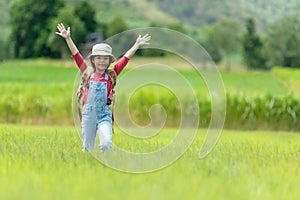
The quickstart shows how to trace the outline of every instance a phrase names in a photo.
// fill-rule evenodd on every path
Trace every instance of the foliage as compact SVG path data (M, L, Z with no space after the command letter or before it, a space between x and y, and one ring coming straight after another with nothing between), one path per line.
M225 19L206 27L204 31L206 35L206 41L202 44L204 44L204 46L208 47L207 52L212 53L212 57L216 62L220 62L222 58L226 58L231 53L235 51L239 50L240 46L239 34L240 30L237 21L236 21L232 19Z
M54 51L56 51L60 52L60 57L64 59L68 58L67 57L70 53L69 49L67 47L65 40L59 36L54 33L58 31L57 26L58 23L64 23L64 24L66 28L71 27L71 35L74 42L78 47L80 43L80 42L85 40L87 33L87 29L86 31L85 25L80 19L79 17L75 16L74 15L74 11L73 7L64 7L59 10L58 15L58 16L52 19L50 23L51 25L51 35L49 35L47 43L47 46Z
M276 0L271 1L261 0L250 1L242 0L231 0L227 1L217 0L212 1L210 0L191 0L187 1L183 0L146 0L151 3L155 3L160 9L183 22L193 25L197 27L202 27L222 20L228 18L233 18L237 20L240 24L244 24L244 19L250 16L254 18L258 22L260 31L264 31L264 27L268 24L273 22L286 14L293 12L293 7L298 4L298 0L286 0L288 1Z
M0 61L2 61L10 58L13 57L13 53L12 51L11 44L8 38L9 38L9 14L8 12L11 1L9 0L4 0L0 1L0 43Z
M57 15L59 9L64 5L64 1L60 0L22 0L14 3L10 10L11 28L11 39L13 42L15 56L18 58L24 58L46 56L50 56L52 53L50 49L46 43L51 31L49 24L51 19Z
M2 111L0 117L0 121L4 123L55 124L73 124L71 104L72 96L72 86L61 83L55 84L42 84L38 85L30 84L2 84L4 94L0 95L0 106ZM249 129L253 130L260 129L283 130L290 130L299 131L300 124L297 119L300 114L299 106L299 99L291 95L277 96L265 95L251 96L240 94L232 94L228 93L227 104L227 113L225 127L233 129ZM193 113L193 108L189 106L191 101L187 98L184 102L180 102L180 108L177 98L171 93L158 88L139 91L135 93L130 102L130 108L132 117L139 125L144 125L149 123L148 113L151 106L158 103L166 109L167 118L166 125L170 127L178 126L180 122L181 112L181 106L192 109L185 112ZM210 106L210 99L206 93L198 92L197 96L200 110L201 122L201 127L208 127L211 115ZM122 102L128 99L125 91L118 91L118 101ZM8 91L12 92L15 96L9 95ZM47 91L46 95L44 91Z
M300 51L299 47L300 43L300 38L299 34L300 30L300 16L299 11L298 13L286 16L280 19L270 26L268 35L266 43L266 50L268 57L272 64L272 65L279 66L296 67L300 68Z
M65 58L68 52L62 42L52 35L56 26L54 20L59 21L68 14L72 25L73 34L77 41L76 43L80 49L80 44L85 40L88 33L96 31L103 33L104 39L123 31L131 28L148 26L155 22L160 24L160 26L167 27L184 33L199 41L207 49L214 61L219 62L225 59L226 68L230 69L232 51L240 51L240 41L233 38L239 38L240 31L238 25L244 22L245 16L252 16L258 23L258 29L260 33L267 29L261 27L261 24L266 24L266 21L274 20L290 11L290 7L295 4L295 0L290 0L284 5L276 0L266 4L265 0L249 1L240 0L220 1L209 1L205 0L197 1L168 0L164 1L150 0L139 1L135 0L118 0L114 1L104 0L100 2L95 0L84 0L80 1L66 0L66 5L75 9L74 13L59 14L59 18L53 20L49 20L49 23L44 23L45 17L37 17L36 21L42 21L43 27L34 27L39 31L28 31L26 27L33 27L24 23L20 27L25 26L22 28L5 26L5 21L8 17L7 10L3 11L3 18L0 19L0 28L5 27L0 32L5 35L9 32L8 28L12 28L12 35L11 40L15 49L13 50L7 49L8 39L3 37L4 45L0 47L2 52L8 52L9 56L3 55L1 57L13 57L9 55L14 51L17 57L38 57L42 56L55 57L61 57ZM226 40L214 39L219 37L215 31L207 33L207 41L202 40L202 28L209 25L218 31L225 31L218 35L225 34ZM12 16L10 21L19 22L28 21L29 12L26 10L24 19L20 16L15 20ZM161 51L156 53L147 50L137 54L161 56L166 53ZM48 8L46 13L57 12L57 8ZM20 11L11 9L11 14L23 13L22 8ZM271 17L260 17L267 12L272 13ZM30 10L39 6L36 2L35 5L29 8L30 13L35 12ZM273 12L280 7L287 12ZM24 45L33 47L28 52ZM21 4L22 1L15 1L14 4ZM18 30L22 30L19 36L16 35ZM75 32L74 25L79 27ZM266 12L258 12L264 8ZM275 58L269 56L268 61ZM131 41L129 37L123 40ZM267 62L271 66L274 62ZM228 19L233 19L231 24ZM237 4L241 7L236 9ZM7 9L7 4L3 6ZM19 42L18 37L22 37ZM126 49L124 44L122 49ZM228 27L226 31L224 27ZM232 46L236 43L236 47ZM277 58L281 56L273 56ZM41 10L38 12L45 12ZM31 24L36 22L32 21Z
M188 33L187 32L186 29L185 29L183 24L181 23L173 23L175 24L170 24L168 27L169 29L180 32L184 34Z
M113 49L114 53L114 55L117 55L117 57L121 57L134 43L136 39L136 35L131 33L123 34L119 34L121 33L128 30L129 28L126 22L120 17L115 17L110 23L106 25L106 29L104 33L107 38L106 38L105 42L111 45ZM116 46L119 48L114 48L114 46Z
M0 39L0 61L2 61L13 57L13 55L11 47L8 41L6 41L1 38Z
M263 43L257 34L254 20L251 18L246 20L246 32L243 36L243 55L244 61L249 69L267 69L266 62L266 60L262 54Z
M237 50L239 47L239 34L238 34L240 31L239 26L235 20L231 19L225 19L221 21L205 28L205 31L207 35L207 40L215 42L221 51L225 52L225 53Z
M228 128L237 128L242 127L245 129L254 130L258 129L281 130L286 130L299 131L300 124L298 119L300 115L300 108L299 99L291 95L281 97L268 95L260 95L256 97L250 97L242 95L232 95L228 94L227 101L227 107L225 127Z
M108 37L110 37L121 32L128 30L129 28L125 21L120 17L116 17L108 24L111 24L107 27L106 34L104 34Z
M214 62L217 63L221 62L222 60L222 55L220 51L220 49L216 44L214 41L203 41L205 42L201 42L201 44L203 47L208 53L211 57Z
M244 19L249 16L254 17L258 24L258 28L260 31L264 31L267 24L274 22L275 20L284 15L292 12L292 9L299 0L288 0L284 1L280 0L275 0L271 1L263 0L248 1L242 0L218 1L202 0L201 1L195 0L183 1L185 0L166 0L162 1L158 0L113 0L115 1L107 0L90 0L91 4L97 8L96 19L99 23L108 23L116 16L122 16L130 27L136 27L147 26L153 22L160 22L166 25L174 23L181 22L192 27L193 30L198 30L199 28L226 18L235 18L242 24L244 23ZM1 15L0 22L0 35L5 35L9 33L9 28L7 24L9 18L8 14L9 6L16 1L2 0L0 3L0 11ZM65 0L67 6L72 6L78 2L73 0Z
M91 3L90 0L82 0L75 4L74 11L74 16L77 16L85 25L85 29L88 33L92 33L96 31L97 26L96 15L96 10ZM84 41L85 40L81 41L84 42Z

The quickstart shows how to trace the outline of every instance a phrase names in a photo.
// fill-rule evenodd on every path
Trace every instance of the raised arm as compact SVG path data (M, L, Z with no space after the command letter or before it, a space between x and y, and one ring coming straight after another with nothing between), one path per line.
M89 68L86 63L82 56L79 52L71 37L70 28L69 26L66 30L65 28L63 24L64 23L61 23L57 25L59 32L56 32L56 34L64 38L65 39L68 46L72 54L72 56L76 63L82 74L86 71L87 68Z
M73 56L74 55L78 52L78 50L71 37L70 27L69 26L66 30L65 28L63 24L64 23L61 23L57 25L57 27L59 31L60 32L56 32L56 34L64 38L65 39L68 46Z
M125 53L125 56L130 59L141 46L150 44L149 42L151 38L152 37L148 34L144 35L143 38L140 34L136 40L135 44Z

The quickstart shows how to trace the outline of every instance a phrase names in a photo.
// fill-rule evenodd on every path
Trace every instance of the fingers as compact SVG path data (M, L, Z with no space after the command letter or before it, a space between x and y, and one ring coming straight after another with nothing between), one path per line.
M60 31L54 33L56 33L56 34L64 38L66 38L70 36L70 27L69 27L66 29L64 25L62 24L64 23L60 23L57 25L57 29Z
M147 34L143 36L142 39L147 42L151 40L151 36L148 34Z
M63 25L64 24L60 23L57 25L57 29L60 31L62 31L63 27L62 29Z
M65 30L66 30L63 24L64 23L59 23L57 26L58 30L61 32Z
M59 23L58 26L60 29L65 29L65 28L63 24L64 23Z
M144 35L144 36L140 38L140 41L142 45L149 45L150 44L149 41L151 40L151 36L148 34Z
M143 36L143 38L150 37L152 37L148 34L147 34Z

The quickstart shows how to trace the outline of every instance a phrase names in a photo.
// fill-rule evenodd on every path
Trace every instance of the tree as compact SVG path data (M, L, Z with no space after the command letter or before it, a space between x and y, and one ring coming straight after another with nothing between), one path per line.
M257 34L255 25L254 20L250 18L246 20L246 32L243 36L243 55L244 61L248 68L251 69L265 69L269 68L266 65L266 60L262 54L263 43Z
M106 42L110 44L112 46L114 53L114 55L118 57L124 54L133 44L134 43L137 36L129 33L127 34L118 34L127 30L128 30L128 26L125 21L121 18L119 17L115 17L109 24L106 28L104 34L107 38L106 37Z
M13 57L13 54L11 46L9 42L9 41L6 40L2 38L0 38L0 61L2 61L6 59L9 59Z
M270 61L272 65L284 66L289 67L295 67L300 68L300 34L299 36L300 28L300 15L298 11L296 13L283 17L278 20L269 27L269 32L267 38L265 50Z
M52 51L59 52L60 57L64 59L69 55L69 50L66 45L64 39L56 35L55 33L57 30L57 24L63 22L66 28L70 26L71 28L71 35L74 42L78 47L81 42L81 41L85 41L86 36L87 32L85 28L85 24L76 16L74 16L74 12L73 7L63 7L63 8L59 10L58 15L57 17L52 19L50 24L51 24L52 29L51 30L51 35L49 36L47 41L47 45Z
M110 26L107 27L105 34L108 37L110 37L121 32L128 30L128 26L125 21L121 18L119 17L114 18L110 23Z
M89 0L83 0L75 4L74 11L74 16L77 16L83 22L87 33L91 33L95 32L98 25L98 24L95 17L96 14L95 7L92 6ZM84 40L80 41L83 42L83 41ZM86 38L81 38L84 39Z
M205 41L201 43L204 48L210 56L215 63L219 63L222 59L222 54L221 56L220 50L217 46L213 41L209 42L207 41Z
M53 52L51 50L46 44L51 30L49 23L53 17L57 15L59 9L64 6L64 2L61 0L21 0L14 3L10 10L11 38L14 48L14 53L17 58L27 58L32 57L51 56Z
M213 51L219 54L219 52L221 56L217 55L218 59L222 58L226 58L229 59L229 55L235 51L239 49L240 45L239 33L240 31L237 20L227 19L225 19L206 27L204 31L207 37L206 41L205 42L205 46L212 45L213 45ZM229 70L230 66L230 62L228 59L227 62L226 66Z
M182 23L174 23L169 25L168 24L168 28L182 33L184 34L188 33L187 32L184 27Z

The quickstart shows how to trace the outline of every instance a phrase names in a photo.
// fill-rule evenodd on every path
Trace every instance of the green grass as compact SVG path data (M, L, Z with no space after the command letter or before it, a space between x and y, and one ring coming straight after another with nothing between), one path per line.
M49 60L43 59L37 59L35 60L24 60L4 62L0 63L0 84L10 84L13 91L15 87L20 87L21 84L24 88L23 90L26 94L26 90L32 90L31 86L26 84L36 84L45 86L45 91L47 91L47 85L59 84L66 85L69 87L73 87L75 78L78 73L75 63L69 60L67 61ZM231 72L221 72L221 76L223 80L226 91L233 93L244 93L248 95L264 93L272 95L286 95L294 88L298 85L297 81L286 80L287 83L282 80L281 76L266 72L245 72L241 73ZM199 90L203 92L208 92L202 75L207 78L211 77L210 72L202 72L203 74L196 73L196 71L187 63L179 59L175 59L166 57L168 58L154 58L144 59L142 63L140 59L133 59L129 64L127 69L122 73L120 77L136 66L147 64L157 66L155 63L162 64L166 64L176 70L185 77L195 90ZM153 76L161 77L161 79L168 79L176 87L181 87L181 85L176 81L177 75L171 72L162 70L152 70L148 68L138 74L138 79L143 80L143 77L149 74ZM284 69L278 73L283 75L288 71ZM132 82L128 86L136 83Z
M222 75L223 80L227 91L229 91L233 93L260 94L268 94L277 96L281 95L285 95L289 93L290 89L274 76L270 73L264 72L258 72L236 73L229 73L223 72Z
M0 63L0 84L7 83L17 83L26 84L30 83L41 84L65 83L72 84L76 75L78 71L75 66L75 63L68 61L51 60L43 59L34 59L32 60L17 60L4 62Z
M300 69L295 69L279 67L276 67L272 69L272 72L276 78L286 85L293 93L299 94L300 90L300 78L299 80L300 74Z
M183 156L173 164L165 168L155 172L143 174L133 174L120 172L104 166L90 155L81 153L81 144L79 136L73 127L0 125L0 199L93 199L97 198L106 199L220 199L261 199L265 200L272 199L297 199L300 194L298 188L300 181L298 175L300 168L299 158L300 150L300 139L298 134L283 132L258 132L224 131L223 132L217 145L208 157L202 160L197 159L205 131L201 130L191 146ZM118 129L114 135L114 141L116 145L125 145L133 150L141 150L149 148L153 143L138 142L134 140L129 140ZM159 142L166 143L169 139L169 134L175 131L175 129L164 129Z

